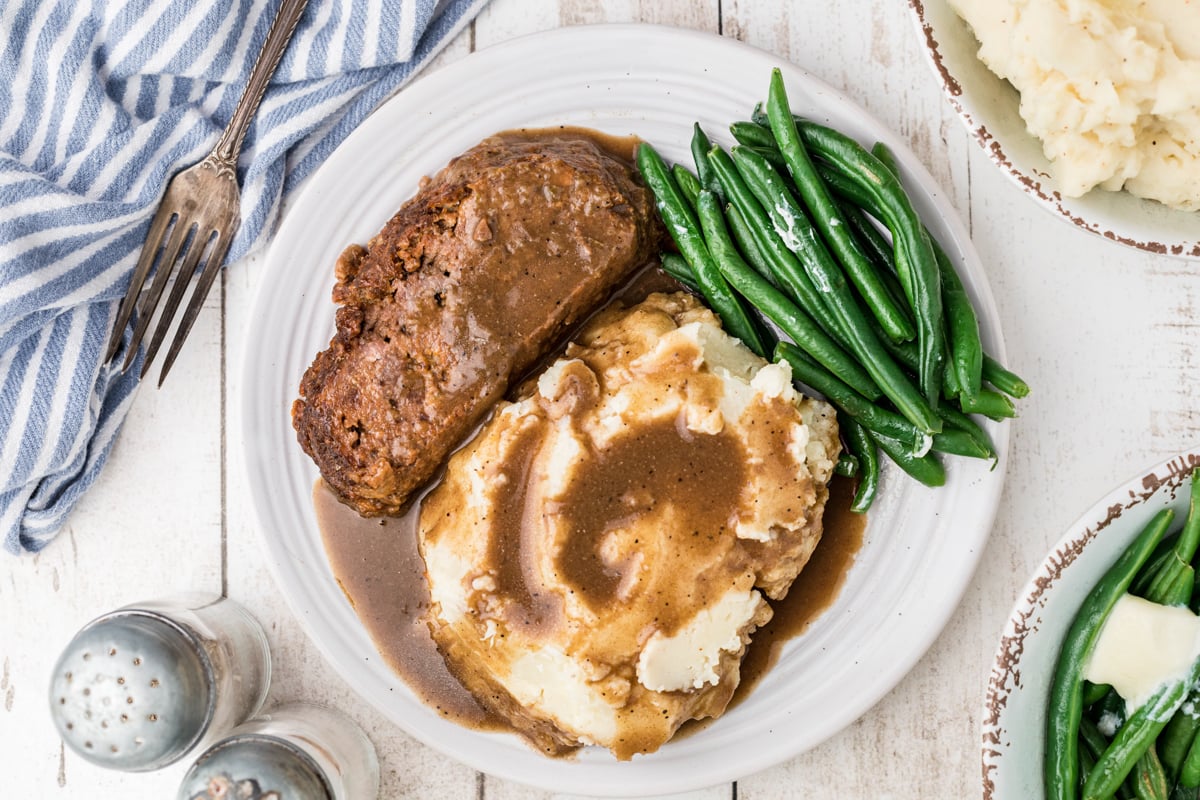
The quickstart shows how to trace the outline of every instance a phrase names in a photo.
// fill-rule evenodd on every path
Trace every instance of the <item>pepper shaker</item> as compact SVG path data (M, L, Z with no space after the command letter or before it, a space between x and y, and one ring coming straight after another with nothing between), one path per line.
M305 703L293 703L276 708L269 714L246 722L200 755L184 778L176 800L224 800L229 797L250 800L375 800L379 790L379 769L375 751L368 738L355 723L343 715L330 709Z
M80 756L99 766L129 771L150 771L178 761L194 748L225 733L258 711L266 697L270 672L270 656L265 634L256 620L238 604L226 598L190 595L124 607L89 622L75 635L56 663L50 686L50 711L63 741Z

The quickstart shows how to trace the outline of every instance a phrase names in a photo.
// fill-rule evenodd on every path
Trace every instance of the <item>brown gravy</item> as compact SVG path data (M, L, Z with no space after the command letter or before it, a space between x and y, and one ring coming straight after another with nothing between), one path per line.
M607 568L601 550L605 536L624 517L639 517L654 508L656 499L676 492L680 530L708 534L676 537L662 553L672 564L684 564L706 560L721 552L721 537L731 509L737 504L745 469L740 442L727 433L695 438L673 420L665 420L614 440L612 448L575 482L576 490L562 501L561 512L573 534L557 563L564 579L599 613L616 602L619 588L626 578L623 570ZM665 634L671 634L691 619L695 607L682 599L658 610L655 620ZM696 606L708 605L708 597L695 597ZM635 551L633 543L622 550Z
M417 545L418 502L401 517L367 518L338 501L326 484L318 479L313 492L314 509L333 575L386 662L425 704L452 721L471 728L493 730L508 728L506 721L487 712L449 672L435 646L423 617L431 602Z
M774 614L771 620L754 634L752 642L742 663L740 684L731 705L748 695L762 678L777 661L784 646L789 640L804 633L812 622L836 600L862 544L867 515L850 511L855 485L853 480L838 476L830 483L830 493L823 513L823 535L811 558L783 600L771 603Z
M314 509L332 571L385 661L426 705L437 710L442 716L464 726L482 730L508 730L507 721L484 710L449 672L434 644L423 617L430 601L424 575L424 566L417 549L418 503L414 503L403 517L365 518L339 502L321 480L317 482L313 494ZM854 482L837 476L832 482L824 516L824 534L814 554L784 600L774 604L774 619L756 633L742 665L742 679L733 702L745 697L778 659L784 643L803 632L837 597L861 544L866 517L849 511ZM689 723L680 733L694 732L699 727Z

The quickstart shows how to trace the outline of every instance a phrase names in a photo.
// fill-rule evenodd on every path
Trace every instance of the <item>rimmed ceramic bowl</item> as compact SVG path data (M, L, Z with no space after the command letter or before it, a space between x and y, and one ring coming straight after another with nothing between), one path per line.
M982 717L982 775L984 800L1040 800L1044 795L1042 779L1045 715L1048 690L1062 640L1086 595L1154 514L1166 507L1175 508L1177 525L1187 516L1189 499L1188 487L1191 471L1200 465L1200 445L1142 472L1101 499L1067 530L1019 594L999 643L988 683Z
M1162 204L1139 198L1126 192L1112 192L1096 189L1079 198L1062 197L1055 187L1048 159L1044 156L1040 141L1027 132L1018 110L1020 96L1011 84L995 75L977 57L979 44L971 29L944 0L909 0L909 6L922 44L949 101L992 162L1044 208L1073 225L1119 243L1154 253L1187 258L1200 258L1200 213L1174 210Z

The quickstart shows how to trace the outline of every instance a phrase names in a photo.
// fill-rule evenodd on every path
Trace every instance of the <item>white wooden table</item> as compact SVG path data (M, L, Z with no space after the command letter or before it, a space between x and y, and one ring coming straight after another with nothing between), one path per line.
M511 37L557 26L601 22L644 21L702 29L741 39L787 58L841 89L911 143L969 225L998 301L1011 364L1035 387L1013 427L1010 468L998 518L974 581L945 632L911 674L875 708L830 741L792 761L739 781L686 795L697 800L793 798L969 798L979 793L979 709L995 642L1016 592L1065 526L1111 486L1200 438L1200 384L1191 379L1200 359L1200 264L1146 255L1081 232L1041 211L991 166L944 101L921 51L905 4L894 0L655 0L495 0L438 60L442 64ZM0 573L0 796L26 798L173 797L184 766L142 776L104 772L65 752L46 713L46 688L53 660L74 631L89 618L119 605L185 589L224 591L247 606L267 627L276 668L270 702L306 699L342 708L367 729L381 756L384 798L471 798L532 800L546 793L487 777L417 743L363 703L324 662L296 624L262 562L233 416L240 398L242 336L263 261L257 254L227 269L163 390L143 388L102 478L79 507L59 539L37 557L1 558Z

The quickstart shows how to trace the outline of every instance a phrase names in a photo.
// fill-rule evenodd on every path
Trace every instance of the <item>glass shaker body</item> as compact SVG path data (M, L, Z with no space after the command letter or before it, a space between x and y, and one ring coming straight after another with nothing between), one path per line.
M159 613L170 617L193 633L211 665L215 700L212 717L205 743L209 743L259 712L265 702L270 682L271 661L268 643L262 627L243 606L227 598L199 595L187 595L165 601L154 601L129 607L125 610Z
M254 800L278 797L299 800L375 800L379 790L379 767L375 751L368 738L355 723L340 713L317 705L295 703L282 706L239 726L227 737L214 744L198 758L185 777L177 796L178 800L214 800L228 796L246 797Z
M194 748L221 735L259 710L265 697L270 675L270 657L265 636L257 622L236 602L211 596L192 595L124 607L91 621L78 632L61 654L50 680L51 715L65 743L84 758L102 767L132 771L154 770L179 760Z

